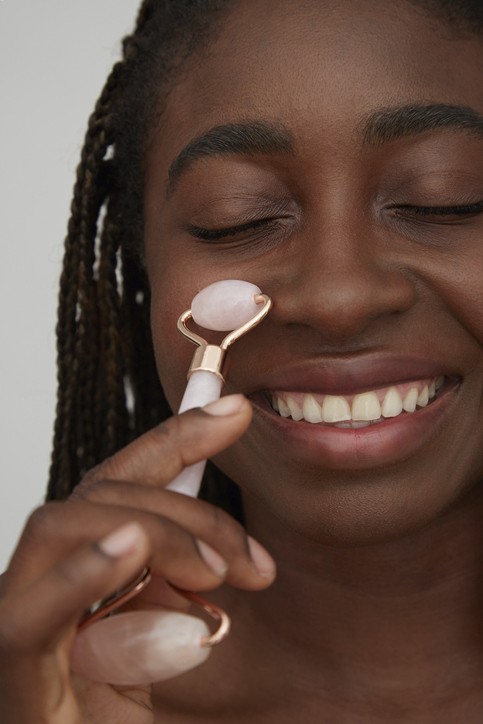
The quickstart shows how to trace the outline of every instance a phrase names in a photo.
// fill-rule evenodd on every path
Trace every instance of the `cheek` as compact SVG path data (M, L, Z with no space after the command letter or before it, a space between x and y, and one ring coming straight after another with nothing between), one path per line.
M483 262L483 229L478 224L478 230L470 232L454 232L454 239L442 234L440 244L437 235L433 245L404 246L404 255L399 259L420 287L423 304L420 311L425 314L433 326L436 338L451 346L453 356L457 355L462 363L462 372L482 366L483 328L483 286L482 282ZM412 251L412 259L407 250Z
M454 260L454 263L446 264L440 269L440 273L433 275L434 285L437 289L439 295L458 323L480 346L480 351L483 344L483 287L482 283L483 253L477 257L473 256L464 260Z

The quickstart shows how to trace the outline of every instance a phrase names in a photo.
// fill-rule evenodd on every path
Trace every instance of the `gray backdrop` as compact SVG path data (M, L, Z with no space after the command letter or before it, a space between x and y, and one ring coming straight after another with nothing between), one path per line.
M2 339L0 359L2 385L0 423L1 446L0 523L0 571L4 568L29 511L41 502L47 479L55 399L55 313L58 278L72 185L87 118L110 68L120 53L119 39L132 28L140 0L0 0L0 279L0 306Z

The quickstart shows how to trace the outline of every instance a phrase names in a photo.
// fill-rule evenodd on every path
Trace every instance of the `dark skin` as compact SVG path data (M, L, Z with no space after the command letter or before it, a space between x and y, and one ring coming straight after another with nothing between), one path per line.
M278 581L263 594L246 595L224 589L216 599L230 610L237 627L229 643L200 671L158 687L160 711L169 711L171 721L191 721L195 713L224 721L391 722L480 722L483 716L481 625L482 587L482 481L483 301L481 286L483 216L478 214L419 217L407 207L450 207L483 199L483 136L456 128L425 129L383 142L363 143L360 120L382 108L434 103L470 107L483 114L482 43L473 35L448 40L448 29L403 2L390 12L383 2L334 4L331 13L315 4L255 3L234 10L207 56L192 64L172 92L160 132L151 145L146 195L146 254L153 295L153 329L160 376L171 404L179 403L190 352L176 337L174 321L182 300L189 307L195 274L197 289L221 278L249 279L274 298L275 306L265 323L232 351L228 390L245 392L254 404L254 421L247 434L216 461L242 488L248 528L270 549L278 564ZM285 385L282 370L322 368L333 389L314 375L314 391L361 392L405 376L393 359L423 360L423 366L454 381L427 414L415 440L398 428L399 447L383 446L379 455L376 440L360 435L358 459L346 458L294 440L288 427L305 423L281 422L264 400L265 391L297 389L294 373ZM294 140L294 150L204 157L185 168L166 199L168 169L182 148L208 129L249 119L284 125ZM193 237L190 226L214 230L274 216L279 223L209 241Z
M235 396L236 409L225 415L196 410L171 418L92 470L79 485L68 502L47 504L37 509L28 520L8 568L0 578L0 712L2 724L30 724L34 722L53 724L97 724L127 720L133 724L152 724L154 718L151 686L115 687L86 680L69 671L70 654L77 627L87 607L131 581L148 564L153 574L152 582L126 610L166 606L180 608L180 598L163 584L164 579L187 590L206 591L219 587L224 580L237 587L259 590L271 584L275 571L269 555L259 547L255 554L242 527L212 505L164 490L167 484L186 466L210 456L231 444L250 425L251 408L243 396ZM121 555L105 550L105 538L135 524L136 535ZM215 565L203 555L200 540L215 553Z
M402 0L389 6L381 0L329 3L258 0L235 7L203 56L190 59L173 87L165 114L150 144L146 188L146 260L153 296L152 328L160 377L173 409L181 399L192 348L176 332L176 319L200 288L222 278L248 279L274 298L270 317L233 348L226 392L243 392L253 404L253 423L248 402L223 418L195 411L168 421L90 473L67 503L42 507L30 521L0 586L0 719L6 724L132 722L319 722L330 724L475 724L483 719L482 560L483 302L481 286L483 213L417 215L413 208L478 204L483 198L483 141L480 131L448 126L400 134L387 140L364 138L364 121L380 109L433 104L469 107L483 115L482 46L476 36L457 36ZM208 594L231 613L233 634L200 669L155 686L121 690L70 677L67 663L78 620L86 607L128 579L145 564L157 577ZM334 429L280 418L269 406L267 393L280 390L352 395L392 384L444 375L444 391L425 409L359 431ZM255 561L242 528L208 504L163 490L183 466L209 455L241 486L249 534L262 542L278 563L277 580L266 553ZM248 120L276 124L279 142L256 152L213 155L184 166L167 195L168 169L185 146L209 128ZM104 555L98 541L129 520L141 526L136 547L119 559ZM210 244L193 235L192 226L216 229L270 220ZM197 539L209 544L227 562L227 572L218 575L200 555ZM164 602L155 585L134 606Z

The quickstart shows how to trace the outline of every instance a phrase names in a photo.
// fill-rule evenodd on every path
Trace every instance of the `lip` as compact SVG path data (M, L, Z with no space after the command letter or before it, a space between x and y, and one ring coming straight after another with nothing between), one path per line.
M400 355L383 356L379 355L347 358L324 358L301 362L272 369L257 378L257 387L247 394L251 395L262 390L268 391L316 392L333 395L351 395L366 391L426 378L436 378L440 376L458 378L458 373L430 360L412 357L404 357Z
M300 363L268 372L258 389L248 394L254 406L254 434L268 437L272 448L285 451L280 455L288 454L291 463L334 470L365 470L398 464L417 454L437 435L450 417L458 396L462 378L438 364L424 359L405 357L369 357L362 358L338 359L332 358ZM382 421L376 425L355 429L320 425L281 417L272 408L267 399L271 391L282 390L347 395L423 378L434 378L441 376L446 378L445 386L437 398L424 408Z
M260 424L264 427L269 436L273 437L277 447L288 451L291 461L337 470L361 470L392 465L402 462L414 455L428 444L437 434L449 416L457 398L458 384L454 383L426 407L415 412L401 415L367 427L355 429L313 424L302 420L297 422L289 418L283 418L274 411L262 393L251 397L255 413L254 421L260 434Z

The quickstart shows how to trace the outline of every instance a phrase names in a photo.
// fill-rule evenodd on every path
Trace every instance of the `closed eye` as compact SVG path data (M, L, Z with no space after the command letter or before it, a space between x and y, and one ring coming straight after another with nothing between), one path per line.
M408 205L400 205L395 208L396 212L408 211L418 216L425 217L431 217L431 216L443 218L458 217L460 218L473 216L483 212L483 202L479 202L479 203L467 205L445 206L438 206L428 207Z
M197 238L206 241L215 241L224 239L228 237L263 228L274 226L280 221L280 217L275 218L269 218L261 219L245 223L240 225L215 229L210 229L194 226L189 226L189 232Z

